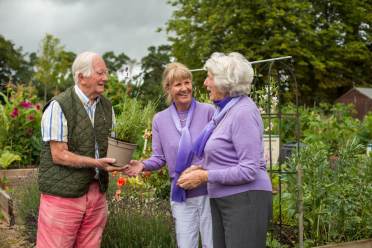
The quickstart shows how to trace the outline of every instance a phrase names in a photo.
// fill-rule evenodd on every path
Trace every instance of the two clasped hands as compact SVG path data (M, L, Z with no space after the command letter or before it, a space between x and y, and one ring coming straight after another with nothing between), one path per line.
M181 175L177 182L177 185L185 189L193 189L204 183L206 183L208 179L208 172L199 165L192 165L184 171ZM143 162L136 160L131 160L128 164L123 167L122 172L127 175L130 176L136 176L142 172L143 172L144 168L144 166Z

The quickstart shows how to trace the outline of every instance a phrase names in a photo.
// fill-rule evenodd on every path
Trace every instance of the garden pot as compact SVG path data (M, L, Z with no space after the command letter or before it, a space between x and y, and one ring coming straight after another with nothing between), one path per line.
M136 144L129 143L125 142L112 138L108 137L108 146L107 157L116 159L116 163L112 164L115 166L124 166L129 163L135 150L137 146Z

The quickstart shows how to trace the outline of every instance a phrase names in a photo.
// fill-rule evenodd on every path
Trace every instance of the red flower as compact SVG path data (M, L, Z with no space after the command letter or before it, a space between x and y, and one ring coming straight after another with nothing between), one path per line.
M19 110L15 107L11 113L10 115L12 118L16 118L19 114Z
M119 177L117 181L117 186L120 187L125 185L126 183L126 178L122 177Z
M27 101L24 101L19 104L24 108L29 109L27 108L32 108L33 105L31 105L33 104Z
M35 117L31 114L27 116L26 119L31 122L35 120Z
M36 110L39 110L37 111L41 110L41 104L38 103L36 104L35 105Z

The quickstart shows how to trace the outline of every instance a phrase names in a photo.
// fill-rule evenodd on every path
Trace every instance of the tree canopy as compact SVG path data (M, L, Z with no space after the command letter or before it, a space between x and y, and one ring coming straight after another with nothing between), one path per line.
M16 48L14 44L10 41L6 39L0 34L0 88L1 90L1 85L6 83L10 81L17 82L21 81L25 82L30 80L31 74L31 67L29 62L25 58L26 55L22 53L22 48Z
M170 62L171 55L170 54L170 46L166 45L162 45L158 47L152 46L148 48L148 55L142 58L141 62L142 66L143 74L143 83L140 88L140 96L143 100L147 99L158 100L158 104L157 106L158 110L163 109L166 107L165 99L161 84L162 80L162 75L164 68L164 66Z
M224 1L212 0L171 0L170 3L178 8L166 25L172 47L172 53L179 60L191 67L199 68L213 52L229 52L236 51L242 53L251 61L289 55L293 56L296 75L300 88L301 99L306 103L310 103L322 101L332 101L342 92L354 85L372 85L371 35L372 15L371 3L367 0L306 0L302 1L292 0L228 0Z

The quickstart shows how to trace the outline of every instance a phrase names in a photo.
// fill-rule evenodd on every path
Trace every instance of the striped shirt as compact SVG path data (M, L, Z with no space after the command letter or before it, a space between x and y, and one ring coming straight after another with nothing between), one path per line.
M41 124L42 139L44 142L55 141L63 142L68 143L68 138L67 140L68 134L67 121L58 102L53 100L46 109L43 114ZM81 91L76 84L74 88L76 93L81 101L94 127L94 122L96 106L100 99L99 97L91 104L88 97ZM116 120L115 117L114 110L112 110L112 127L114 129ZM99 152L98 145L96 142L95 149L95 157L99 159ZM116 134L112 133L111 135L113 136Z

